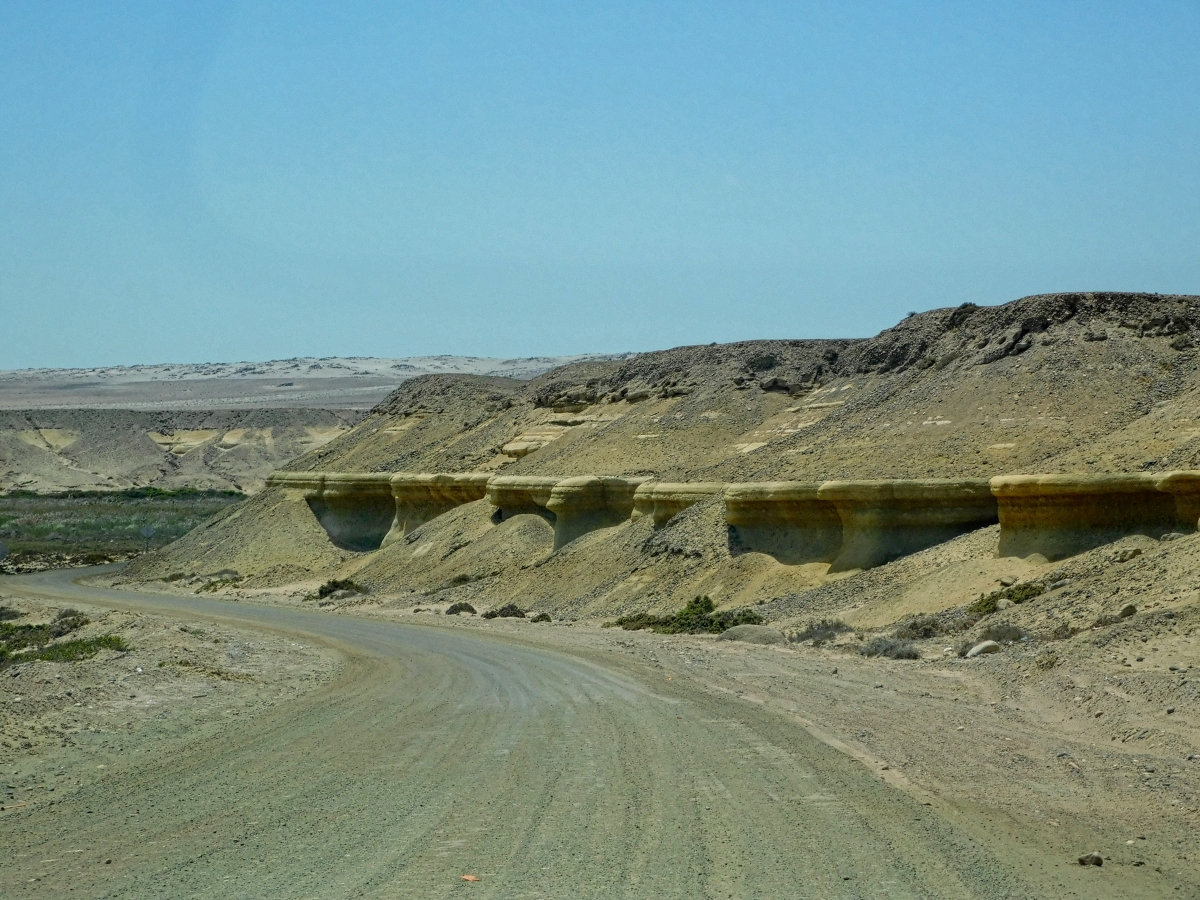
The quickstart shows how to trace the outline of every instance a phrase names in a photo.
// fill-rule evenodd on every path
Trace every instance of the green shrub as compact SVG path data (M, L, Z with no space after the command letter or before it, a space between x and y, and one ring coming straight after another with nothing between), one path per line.
M90 639L69 641L49 646L35 654L36 658L54 662L73 662L82 660L93 656L102 649L110 649L121 652L126 652L131 649L120 636L111 634Z
M942 622L936 616L918 615L904 622L895 629L893 636L898 639L905 640L920 640L929 639L944 634L946 630Z
M1021 604L1045 592L1045 587L1037 582L1025 582L1007 587L982 597L969 607L969 612L978 616L984 616L996 612L998 601L1005 598L1016 604Z
M823 619L819 621L812 621L802 630L789 634L788 639L792 642L802 642L811 639L816 645L832 639L838 635L852 630L850 626L840 620L832 619Z
M318 599L323 599L338 591L347 590L361 594L369 593L366 588L349 579L333 579L321 585L317 592Z
M1010 623L1000 623L990 625L981 632L976 643L989 640L999 643L1018 641L1026 635L1025 631L1019 627Z
M476 610L471 604L464 601L452 603L445 611L445 615L457 615L463 613L476 614Z
M910 641L900 640L889 637L879 636L866 643L861 651L864 656L871 657L884 657L894 659L911 660L920 659L920 654Z
M534 623L546 623L551 622L551 616L547 613L543 612L534 616L530 621Z
M615 625L627 630L641 630L646 629L659 633L688 633L697 634L706 633L719 634L735 626L747 624L759 625L765 623L763 617L752 610L745 608L716 612L713 602L708 596L697 596L679 612L671 616L659 617L644 612L620 618L610 625Z
M527 614L514 603L510 603L496 609L489 610L482 615L482 619L507 618L525 618Z

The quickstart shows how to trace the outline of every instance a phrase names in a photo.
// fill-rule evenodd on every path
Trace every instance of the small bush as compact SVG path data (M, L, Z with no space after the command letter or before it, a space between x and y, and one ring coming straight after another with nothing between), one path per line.
M36 658L54 662L73 662L82 660L93 656L102 649L110 649L120 652L126 652L131 649L119 635L104 635L96 638L84 640L74 640L50 646L35 654Z
M543 612L534 616L530 621L534 623L546 623L551 622L551 616L547 613Z
M1036 667L1040 670L1046 671L1055 667L1059 661L1059 657L1055 651L1048 649L1038 654L1035 660Z
M1008 623L999 623L990 625L981 632L976 643L989 640L999 643L1018 641L1026 635L1025 631L1018 626Z
M946 629L937 617L918 615L902 623L895 631L893 635L896 639L907 640L921 640L933 638L946 633Z
M1081 629L1073 626L1067 622L1060 622L1053 630L1050 634L1050 639L1055 640L1067 640L1080 633Z
M0 606L0 621L10 621L23 617L20 612L9 607Z
M705 633L718 634L738 625L749 624L759 625L765 623L763 617L752 610L745 608L716 612L713 602L708 596L697 596L680 611L672 616L656 616L646 613L640 613L620 618L608 626L616 625L626 630L641 630L646 629L659 633L675 634L680 633L700 634Z
M369 593L366 588L349 579L333 579L321 585L317 593L318 599L323 599L338 591L347 590L361 594Z
M851 627L840 620L832 619L823 619L819 621L812 621L804 629L789 634L789 642L802 642L811 639L816 645L832 639L843 633L850 631Z
M904 660L914 660L920 658L920 654L910 641L900 640L889 637L880 636L874 638L864 645L861 652L866 657L883 657Z
M452 603L445 611L445 615L457 615L463 613L468 613L472 615L476 615L476 610L471 604L464 601Z
M978 616L989 615L997 611L997 602L1002 599L1007 599L1016 604L1021 604L1045 592L1045 588L1042 584L1035 582L1024 582L1007 587L982 597L969 607L969 612Z
M526 618L526 613L513 603L509 603L497 609L493 609L483 613L482 619L507 618Z
M228 578L209 581L197 589L196 593L213 592L224 588L237 586L240 582L240 578Z

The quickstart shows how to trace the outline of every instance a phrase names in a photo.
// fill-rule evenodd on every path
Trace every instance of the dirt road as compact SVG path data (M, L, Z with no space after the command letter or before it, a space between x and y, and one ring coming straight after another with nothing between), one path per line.
M1144 870L1082 868L984 808L958 806L898 788L778 713L735 698L721 699L687 681L623 660L554 649L500 634L391 623L224 601L122 592L72 584L72 573L46 573L6 582L43 597L225 621L326 642L348 656L340 679L176 754L155 754L109 767L104 778L59 796L54 805L17 810L0 819L5 850L0 895L15 897L436 897L468 892L487 897L875 898L1181 896L1174 886Z

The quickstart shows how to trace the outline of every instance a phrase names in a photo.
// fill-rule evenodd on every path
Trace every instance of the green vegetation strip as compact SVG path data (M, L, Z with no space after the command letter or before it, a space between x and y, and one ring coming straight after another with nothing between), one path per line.
M16 560L27 554L63 553L82 554L128 554L162 546L175 540L221 511L243 499L243 495L231 491L165 490L147 487L113 492L73 491L51 494L15 491L0 495L0 540L6 544Z
M644 612L620 618L612 623L606 623L605 627L619 626L625 630L640 630L647 629L657 633L674 634L684 633L697 634L709 633L718 634L738 625L759 625L764 623L763 617L748 608L715 612L714 602L707 596L697 596L679 612L671 616L659 617Z
M109 649L124 652L130 649L122 637L110 634L87 639L78 639L56 643L51 642L88 624L89 620L79 612L69 609L61 610L53 622L37 625L22 624L18 625L5 621L0 621L0 668L18 663L36 660L56 662L73 662L92 657L102 649Z

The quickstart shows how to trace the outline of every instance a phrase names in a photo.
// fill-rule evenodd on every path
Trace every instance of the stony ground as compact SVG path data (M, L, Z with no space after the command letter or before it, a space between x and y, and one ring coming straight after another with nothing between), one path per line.
M34 806L51 806L83 787L102 781L110 767L145 757L158 758L213 737L329 681L342 667L338 656L328 649L258 632L143 613L116 611L86 603L73 606L91 621L59 641L113 635L123 638L129 651L100 650L95 656L76 662L22 661L20 656L10 657L0 669L0 771L4 778L3 813ZM7 624L34 624L53 620L63 607L0 587L0 603L8 612Z
M1122 702L1095 670L1066 657L1047 671L1020 645L974 660L935 656L919 661L865 659L847 644L755 646L702 636L667 636L574 624L447 616L435 609L341 597L313 614L314 601L278 596L268 605L180 593L143 595L143 604L199 619L238 618L278 633L294 629L323 633L350 653L344 677L286 703L246 710L205 734L178 735L174 745L135 729L81 767L27 755L15 766L22 776L12 867L24 895L199 896L443 896L465 888L468 873L492 896L777 896L780 886L830 897L1179 897L1200 893L1195 822L1200 766L1182 746L1191 740L1192 710L1178 708L1171 729L1114 741L1092 708ZM32 589L76 602L88 591L43 577ZM1187 645L1152 644L1190 667ZM1104 866L1082 868L1075 857L1098 851ZM138 595L112 595L110 602L137 608Z

